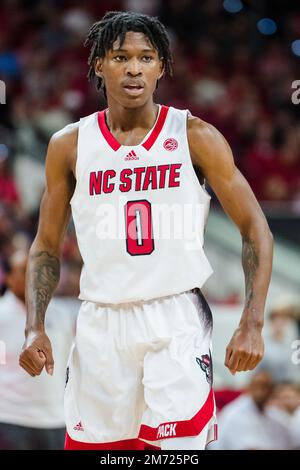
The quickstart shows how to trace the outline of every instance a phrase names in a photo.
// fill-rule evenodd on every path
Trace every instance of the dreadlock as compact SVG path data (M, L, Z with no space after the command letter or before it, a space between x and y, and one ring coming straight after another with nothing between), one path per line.
M147 15L131 12L110 11L106 13L102 19L91 26L84 43L84 46L91 46L88 62L89 68L87 76L88 80L92 81L96 75L94 70L96 59L104 57L106 52L112 48L114 42L119 39L121 47L124 44L126 33L130 31L144 33L151 43L154 48L158 51L159 58L162 59L164 70L166 75L172 76L172 57L170 49L169 39L165 28L157 17L151 17ZM103 82L101 77L97 77L97 90L102 89L106 98L106 93Z

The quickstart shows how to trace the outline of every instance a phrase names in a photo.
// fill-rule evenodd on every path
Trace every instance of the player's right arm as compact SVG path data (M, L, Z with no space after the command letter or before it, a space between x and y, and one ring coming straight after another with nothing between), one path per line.
M77 142L77 124L71 124L53 135L49 143L46 158L46 188L41 202L38 231L30 250L26 276L26 300L27 314L25 334L25 342L19 360L20 365L32 376L39 375L44 366L48 374L52 375L54 366L51 344L45 331L44 322L47 307L58 283L60 274L60 261L63 239L70 217L70 200L73 194L75 185L74 171Z

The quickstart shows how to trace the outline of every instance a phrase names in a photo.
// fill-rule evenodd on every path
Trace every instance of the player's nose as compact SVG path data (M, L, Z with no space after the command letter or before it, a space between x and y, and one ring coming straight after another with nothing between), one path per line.
M127 75L136 76L140 74L141 74L141 65L138 59L136 58L131 58L127 63L127 67L126 71Z

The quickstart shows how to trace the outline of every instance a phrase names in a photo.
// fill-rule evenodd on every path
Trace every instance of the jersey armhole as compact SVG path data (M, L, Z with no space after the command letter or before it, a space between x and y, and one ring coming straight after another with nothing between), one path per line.
M79 143L81 136L81 130L82 122L83 118L79 118L78 132L77 141L76 161L75 168L75 174L76 182L78 181L79 169L78 171L79 161L79 157L78 159L79 153Z
M77 192L77 190L79 182L79 168L78 170L79 164L79 144L81 132L80 132L83 118L80 118L79 121L78 131L77 142L76 154L75 173L75 185L74 189L73 194L70 200L70 204L71 206L74 199L75 199L75 195Z
M194 179L197 181L198 185L207 199L211 200L211 196L209 193L206 188L206 181L205 177L204 180L203 184L201 184L195 171L191 155L189 150L188 133L187 135L188 118L189 116L193 116L189 109L185 109L187 110L184 110L186 123L185 124L185 137L188 154L188 158L191 168L191 170L194 176Z

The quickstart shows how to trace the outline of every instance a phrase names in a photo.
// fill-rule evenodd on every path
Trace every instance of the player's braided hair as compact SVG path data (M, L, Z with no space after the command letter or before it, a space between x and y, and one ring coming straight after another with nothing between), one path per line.
M165 28L157 17L151 17L147 15L133 12L110 11L106 13L102 19L91 26L84 43L84 46L91 46L88 62L89 68L87 76L90 82L95 76L95 72L94 68L97 57L103 58L106 52L111 49L114 42L119 38L121 47L124 42L126 33L130 31L137 32L141 32L145 34L153 46L158 52L159 58L162 59L165 74L172 77L172 57L170 49L169 39ZM97 90L102 89L106 97L105 87L101 78L97 76Z

